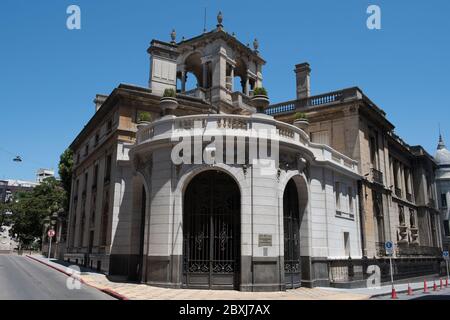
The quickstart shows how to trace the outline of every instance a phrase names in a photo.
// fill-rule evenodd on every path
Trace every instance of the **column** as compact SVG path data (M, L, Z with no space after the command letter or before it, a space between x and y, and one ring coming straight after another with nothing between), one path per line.
M231 92L234 92L234 66L231 66L231 75L230 73L231 81Z
M244 92L245 90L244 94L248 96L249 94L249 77L247 74L247 77L245 81L245 85Z
M202 65L202 71L203 81L203 85L202 83L203 88L207 88L208 86L208 81L207 77L208 73L208 69L207 62L204 62Z

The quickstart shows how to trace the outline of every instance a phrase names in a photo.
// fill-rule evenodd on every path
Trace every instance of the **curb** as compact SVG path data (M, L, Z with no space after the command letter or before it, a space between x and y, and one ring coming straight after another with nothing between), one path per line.
M370 299L373 298L388 296L392 295L391 294L391 292L387 292L385 293L381 293L375 294L370 296ZM409 292L408 291L408 289L403 289L401 290L396 290L397 294L401 294ZM417 289L412 289L413 292L419 292L423 291L423 288L415 288ZM433 292L431 291L427 294L431 294ZM427 288L431 289L430 286ZM449 289L450 287L449 288L446 289ZM439 290L440 292L440 289Z
M35 258L29 255L26 255L26 257L34 261L38 262L59 272L64 274L69 277L71 277L77 279L81 283L100 291L119 300L131 300L125 296L118 293L112 290L107 288L103 288L103 289L89 283L88 283L80 277L73 274L71 274L62 269L56 267L43 261L40 259Z

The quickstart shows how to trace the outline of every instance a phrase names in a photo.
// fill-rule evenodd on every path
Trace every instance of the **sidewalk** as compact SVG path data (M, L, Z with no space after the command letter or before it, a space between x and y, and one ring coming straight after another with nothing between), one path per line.
M251 292L208 290L174 289L170 289L155 287L143 284L119 282L124 279L110 277L100 273L93 272L85 268L81 268L81 273L79 277L82 283L89 285L112 295L120 299L139 300L366 300L375 297L387 295L391 295L391 285L375 288L350 289L324 288L301 288L284 292ZM69 267L68 263L52 259L49 260L39 255L27 256L68 275L72 273ZM400 284L395 286L397 293L406 292L408 284ZM423 290L423 282L410 284L413 290ZM432 291L433 283L433 279L427 279L429 290Z

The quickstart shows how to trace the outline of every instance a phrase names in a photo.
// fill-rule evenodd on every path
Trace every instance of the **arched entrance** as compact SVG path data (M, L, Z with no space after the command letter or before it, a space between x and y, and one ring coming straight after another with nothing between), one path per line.
M300 235L301 217L299 205L299 193L294 179L291 179L286 186L283 197L284 232L284 259L285 281L287 289L298 288L301 284L301 265L300 261L301 257L300 252Z
M189 288L212 289L238 289L239 281L240 239L240 193L238 185L229 175L220 171L207 171L197 175L189 184L185 192L184 199L183 234L183 286Z

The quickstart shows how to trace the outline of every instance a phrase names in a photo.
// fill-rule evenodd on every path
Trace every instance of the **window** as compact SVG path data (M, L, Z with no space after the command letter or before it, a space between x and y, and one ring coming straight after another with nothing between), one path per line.
M80 155L81 154L77 153L76 163L79 164L80 162Z
M350 237L349 232L344 232L344 244L345 256L351 257L350 256Z
M110 155L108 155L106 159L105 176L105 180L104 178L105 183L109 183L110 182L111 170L112 160L112 156Z
M447 208L447 199L446 194L441 194L441 200L442 206L443 208Z
M95 145L97 145L99 141L99 133L97 132L95 136Z
M349 213L353 213L354 212L353 199L353 189L352 187L348 187L348 199L349 209Z
M446 237L450 236L449 220L444 220L444 232Z
M335 182L335 197L336 207L336 211L340 211L341 206L340 205L340 182Z
M97 187L98 174L98 170L99 168L97 163L94 168L94 175L93 179L92 186L93 189Z
M88 143L85 147L84 152L84 156L87 156L89 151L89 146Z
M107 128L107 133L110 133L112 129L112 120L110 120L107 122L107 126L106 130Z
M379 166L378 161L378 142L376 137L372 136L369 139L370 158L371 160L372 167L377 170L378 170ZM375 133L376 135L377 137L377 133Z
M82 193L83 196L87 195L86 194L87 189L88 177L88 173L86 172L84 176L84 185Z
M318 131L320 132L315 132L311 133L311 141L314 143L329 145L329 138L328 131Z

